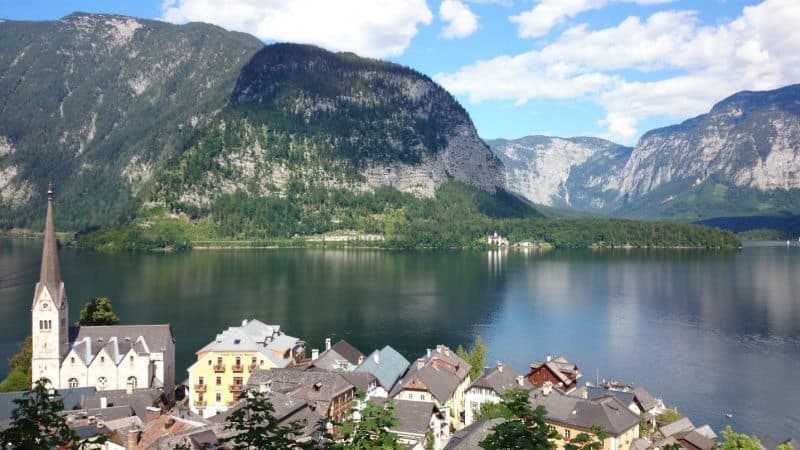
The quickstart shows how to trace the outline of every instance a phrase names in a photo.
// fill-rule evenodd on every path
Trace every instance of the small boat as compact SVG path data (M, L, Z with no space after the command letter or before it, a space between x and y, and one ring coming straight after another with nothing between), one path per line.
M733 418L733 414L731 413L725 413L725 417L729 419Z

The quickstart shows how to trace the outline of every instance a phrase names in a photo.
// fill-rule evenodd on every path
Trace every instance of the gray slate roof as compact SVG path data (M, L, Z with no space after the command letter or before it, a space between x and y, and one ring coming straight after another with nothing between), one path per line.
M70 410L81 408L85 398L94 394L96 390L94 387L79 387L81 388L63 389L59 389L58 393L61 399L64 403L64 410ZM15 392L0 393L0 429L10 422L12 411L18 407L13 400L21 399L26 392L24 391Z
M344 357L350 364L354 365L358 365L361 359L365 358L365 355L359 350L343 339L332 346L332 350L336 351L340 355Z
M504 364L498 364L497 366L490 368L484 370L484 374L472 383L470 387L478 387L490 389L501 395L510 389L519 389L530 390L534 387L523 377L521 386L518 377L522 376L512 368Z
M480 443L489 435L493 428L504 421L504 419L494 419L490 420L482 419L454 433L445 447L445 450L470 450L480 448Z
M416 361L410 365L407 372L398 382L391 392L389 397L394 397L411 384L417 382L425 386L430 393L442 404L446 403L453 395L461 382L469 376L470 365L449 348L440 345L427 356Z
M655 408L659 405L658 400L654 397L645 389L641 387L636 387L632 390L636 400L644 411L648 411Z
M127 325L70 327L70 342L78 355L87 366L97 355L104 347L117 365L123 356L132 348L139 354L144 354L152 352L162 352L174 342L169 324L157 324L155 325Z
M384 389L390 391L399 378L400 378L409 366L409 361L393 348L387 345L380 350L376 350L360 365L356 369L357 372L368 372L373 374Z
M711 450L715 445L715 441L699 433L695 429L690 431L685 431L678 433L674 434L672 437L680 441L685 441L698 448L702 450Z
M351 364L345 357L332 348L322 353L319 357L310 363L310 367L326 370L346 370Z
M575 397L583 398L584 392L589 400L597 400L602 398L611 396L619 400L623 404L627 406L634 402L634 394L631 392L626 392L615 390L611 390L599 387L591 386L582 386L568 394Z
M372 383L377 383L377 378L372 373L366 372L349 372L343 371L338 373L357 389L355 391L362 392L367 392L367 391Z
M659 428L659 431L664 438L671 436L680 432L685 431L693 430L695 427L689 418L684 417L676 421L669 424L663 426Z
M147 409L149 407L157 406L162 399L163 393L157 389L136 389L129 395L126 390L115 390L97 391L94 395L85 397L82 408L99 408L101 404L101 398L106 397L108 407L129 406L133 411L142 421L146 421Z
M254 319L248 321L244 321L242 326L230 327L216 336L214 340L199 350L198 354L213 351L226 352L230 351L257 352L270 360L275 367L283 368L288 366L292 361L291 357L282 357L288 351L294 349L296 355L302 352L304 343L300 339L284 334L280 329L280 325L269 325Z
M247 383L248 389L261 390L265 389L273 393L280 393L292 398L306 400L319 411L327 411L331 401L336 397L355 387L338 373L323 371L307 371L292 369L275 369L267 370L259 369L252 373Z
M428 429L431 417L434 412L434 404L429 402L422 402L402 400L394 400L394 414L398 421L397 425L390 430L394 432L424 436Z
M617 436L634 427L639 425L640 418L615 398L608 397L597 400L584 399L562 394L558 390L553 390L545 396L540 388L531 392L530 398L533 407L541 405L547 409L547 420L571 426L580 429L588 430L597 425L612 436Z

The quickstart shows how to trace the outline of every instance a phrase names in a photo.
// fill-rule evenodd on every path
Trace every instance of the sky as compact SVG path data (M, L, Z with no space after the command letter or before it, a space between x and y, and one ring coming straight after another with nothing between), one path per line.
M768 90L800 81L800 0L295 0L0 0L0 17L13 20L55 20L74 11L114 13L178 23L201 21L252 34L267 42L300 42L400 63L428 75L455 95L469 112L482 138L515 138L535 134L562 136L599 136L632 146L645 131L685 120L708 111L717 102L740 90Z

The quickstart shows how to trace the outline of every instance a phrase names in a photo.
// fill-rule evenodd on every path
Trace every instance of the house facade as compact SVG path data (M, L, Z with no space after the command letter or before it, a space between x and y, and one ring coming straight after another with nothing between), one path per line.
M568 393L577 387L577 383L582 375L575 364L568 361L562 356L554 358L548 356L545 361L534 361L530 366L530 370L525 376L529 383L535 387L542 387L545 383L549 382L553 388L557 389L563 393Z
M127 325L70 327L68 323L69 306L64 283L61 276L54 222L52 188L48 192L48 198L40 276L35 288L32 306L32 358L31 362L32 384L45 377L55 389L86 387L94 387L98 390L161 387L169 391L174 385L174 363L175 351L174 342L169 325Z
M244 320L241 326L229 328L216 336L215 340L205 346L197 352L197 361L188 368L189 376L189 406L193 412L204 417L210 417L226 410L236 402L243 391L248 379L256 370L291 367L304 357L304 342L297 338L286 335L282 332L279 325L268 325L257 320Z
M465 400L464 423L467 427L475 421L476 415L482 405L486 403L499 403L502 399L502 395L507 391L511 389L520 389L528 391L534 388L525 377L503 363L498 363L496 366L485 371L481 377L473 381L465 393Z
M448 413L454 426L460 426L464 420L464 394L470 383L470 365L447 347L439 344L434 351L428 350L427 354L411 364L407 371L391 391L390 397L399 400L417 401L434 403L439 410Z

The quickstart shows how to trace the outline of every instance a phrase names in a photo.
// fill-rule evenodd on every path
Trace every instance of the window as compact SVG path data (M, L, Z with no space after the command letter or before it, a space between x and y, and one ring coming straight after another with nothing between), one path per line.
M216 378L216 385L218 385L218 386L222 384L221 378L222 377L218 376Z
M217 360L217 365L220 366L223 364L223 359L222 357L218 357Z
M97 383L101 388L105 387L107 383L107 378L103 376L102 376L98 378Z
M571 438L571 430L567 429L565 429L564 436L565 440L570 440Z
M237 355L236 360L236 366L240 366L241 364L241 357L238 357Z
M221 393L217 392L215 398L217 403L221 402Z
M131 355L129 360L130 360L131 363L135 362L134 361L134 357L135 356Z
M101 356L100 358L100 362L103 363L105 362L105 360L104 356Z
M242 385L243 383L243 378L241 377L234 377L234 385Z
M70 363L73 364L75 363L75 359L74 357L70 357Z
M209 358L208 363L209 366L212 365L212 362Z
M77 388L78 386L78 380L75 378L70 378L68 381L69 388Z
M201 376L200 375L198 383L199 385L203 385L204 383L204 378L205 377Z
M128 376L127 383L134 389L138 388L137 387L137 380L135 376L130 376L129 378Z

